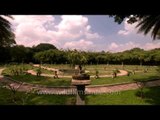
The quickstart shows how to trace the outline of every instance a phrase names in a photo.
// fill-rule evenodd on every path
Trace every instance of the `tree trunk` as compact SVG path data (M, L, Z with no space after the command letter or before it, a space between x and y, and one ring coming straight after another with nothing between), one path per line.
M109 66L109 60L107 63L107 66Z
M122 69L124 69L124 64L122 60Z
M140 66L142 66L142 61L140 61Z

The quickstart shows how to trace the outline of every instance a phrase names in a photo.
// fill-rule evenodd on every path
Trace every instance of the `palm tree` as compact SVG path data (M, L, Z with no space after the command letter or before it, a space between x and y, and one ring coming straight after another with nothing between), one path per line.
M145 35L149 33L151 30L151 37L153 37L153 39L159 39L160 37L160 15L147 15L139 18L140 21L136 27L139 27L139 32L144 32Z
M1 15L0 16L0 47L4 47L9 46L13 44L16 44L15 39L14 41L15 36L13 32L12 31L11 25L10 22ZM6 15L6 17L8 17L12 19L13 19L10 15Z
M137 26L135 27L139 27L139 28L138 32L142 32L146 35L147 34L151 31L151 38L152 36L153 40L158 39L160 39L160 15L131 15L133 16L129 15L111 15L109 16L114 17L115 22L118 22L116 23L121 24L124 20L125 18L129 18L129 20L127 22L131 24L137 22L139 22Z

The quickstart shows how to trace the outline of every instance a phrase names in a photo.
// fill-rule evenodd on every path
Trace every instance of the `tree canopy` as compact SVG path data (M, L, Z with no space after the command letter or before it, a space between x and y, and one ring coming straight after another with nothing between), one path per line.
M33 47L34 51L38 52L52 49L56 49L57 51L57 49L54 45L47 43L41 43L37 45L38 46Z
M16 44L15 39L14 41L15 36L11 27L11 23L1 15L0 18L0 47L6 47L10 46L14 44ZM14 19L10 16L8 15L5 17L8 17L12 19Z

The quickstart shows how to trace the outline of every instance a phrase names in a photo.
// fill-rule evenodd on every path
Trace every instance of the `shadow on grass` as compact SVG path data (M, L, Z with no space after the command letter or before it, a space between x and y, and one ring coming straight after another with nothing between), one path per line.
M144 78L133 78L133 81L138 82L145 82L149 81L160 80L160 76L159 75L155 75L153 76L148 76Z
M13 100L12 92L9 90L5 88L2 88L0 85L0 105L75 105L76 97L73 95L39 95L32 93L28 96L25 92L18 92L18 90L14 96L14 98Z
M144 89L143 93L143 97L145 98L143 98L145 102L149 103L153 105L160 105L160 86L156 87L153 87Z
M35 95L30 99L30 103L28 104L37 105L75 105L75 100L76 102L75 97L75 96L70 95L64 96L66 95Z
M139 97L142 97L140 98L144 100L144 101L153 105L160 105L160 86L147 88L145 87L147 82L147 81L151 81L160 80L160 76L156 75L158 76L148 76L147 78L135 79L133 80L136 82L141 82L141 86L139 86L139 90L137 91L135 95Z

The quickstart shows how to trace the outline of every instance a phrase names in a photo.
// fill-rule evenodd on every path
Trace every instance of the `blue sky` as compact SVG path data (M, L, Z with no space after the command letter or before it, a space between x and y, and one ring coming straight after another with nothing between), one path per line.
M139 47L147 50L160 47L160 42L157 40L153 41L149 35L145 36L141 33L142 34L137 34L136 23L131 25L126 22L126 20L120 25L114 22L114 19L106 15L61 15L57 16L51 15L13 15L14 20L10 20L14 29L14 33L16 34L16 40L17 44L20 44L26 46L30 46L36 45L40 43L49 43L54 45L60 49L76 49L88 51L104 51L117 52L126 50L131 49L135 47Z

